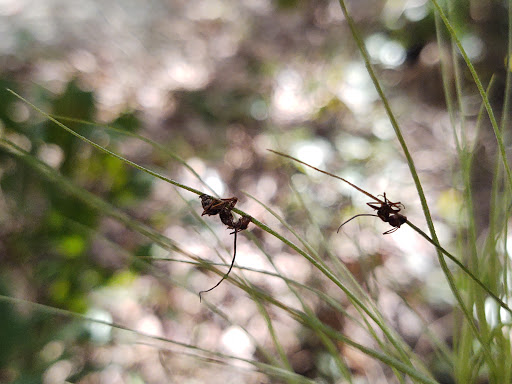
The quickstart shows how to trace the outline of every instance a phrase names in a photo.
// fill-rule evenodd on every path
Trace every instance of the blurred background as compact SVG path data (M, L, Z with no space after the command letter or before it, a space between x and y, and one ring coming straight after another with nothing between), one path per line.
M66 132L6 90L14 90L83 135L134 162L191 187L223 197L238 196L237 207L299 243L266 206L278 214L324 258L329 253L344 264L378 304L390 324L423 359L440 382L452 383L444 366L423 337L423 320L448 344L452 333L451 299L433 248L407 226L390 235L381 235L390 227L375 217L358 218L336 233L339 224L357 213L373 213L367 197L338 180L304 168L265 150L273 148L346 178L375 195L385 192L390 200L403 202L408 219L425 228L418 197L403 154L336 0L152 0L148 1L0 0L0 127L4 136L59 173L82 193L83 198L0 147L0 294L122 325L140 334L84 321L17 302L0 302L0 383L266 383L279 382L239 361L222 359L220 353L265 362L260 347L272 349L269 327L257 304L241 289L227 280L199 300L197 293L214 285L228 268L219 265L220 276L189 262L191 254L214 263L231 263L234 239L216 217L201 217L200 198L116 160ZM433 9L427 0L355 0L348 3L420 173L442 244L450 247L462 200L455 186L456 148L445 103L439 58L452 48L437 45ZM304 294L320 320L365 345L368 338L345 319L357 314L341 291L292 248L253 225L237 236L237 266L275 272L268 256L286 277L326 293L347 310L346 316ZM494 74L496 95L490 97L498 110L502 101L507 39L507 2L491 0L455 1L458 11L455 26L485 85ZM322 383L344 383L319 339L284 312L270 307L268 314L294 372ZM483 232L495 150L490 129L473 130L481 102L469 75L462 74L468 134L478 140L479 160L474 179L478 225ZM358 351L339 345L339 350L356 383L396 382L390 369ZM282 278L235 268L231 272L292 307L299 305ZM165 250L110 212L122 212L133 223L141 223L172 239L177 252ZM217 353L217 359L149 336L170 339ZM143 142L136 133L160 145Z

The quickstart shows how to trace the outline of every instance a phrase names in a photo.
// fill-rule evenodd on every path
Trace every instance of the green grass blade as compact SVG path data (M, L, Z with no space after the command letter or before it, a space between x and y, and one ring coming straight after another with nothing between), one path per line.
M396 119L373 68L367 51L353 20L346 7L344 0L339 0L342 11L362 56L369 74L386 111L389 119L394 129L397 138L404 153L421 202L422 207L432 239L435 243L439 243L428 204L413 160ZM448 267L441 251L436 247L439 262L451 289L452 293L456 299L460 308L463 312L476 338L480 341L481 345L487 356L489 362L493 365L491 354L488 347L484 344L478 329L456 286L454 279ZM510 180L512 186L512 177Z
M76 132L36 106L15 92L7 88L7 90L22 101L41 114L46 118L76 137L91 145L95 148L118 159L127 164L137 169L147 173L157 178L193 193L199 195L203 194L203 192L180 183L148 169L137 164L101 146Z
M509 165L502 133L499 127L487 95L478 75L462 44L448 18L437 0L431 0L436 10L441 18L462 56L472 76L474 82L477 87L492 125L497 142L501 158L506 172L509 185L512 187L512 172Z
M0 295L0 301L11 304L20 306L21 305L29 307L41 312L64 317L71 318L86 322L108 326L116 329L130 333L142 338L146 338L155 341L182 347L190 351L205 354L209 356L225 359L241 361L252 365L261 372L273 377L296 383L314 384L314 381L292 372L267 364L252 360L225 354L218 352L213 352L193 345L162 337L157 336L134 330L128 327L113 322L109 322L92 318L81 314L29 301L2 295ZM161 347L155 345L156 349Z
M135 138L152 146L152 147L165 154L184 166L198 181L214 195L218 196L216 193L188 163L180 156L163 145L142 135L111 126L102 125L90 122L85 120L48 114L57 120L70 121L68 122L78 123L93 127L99 127L105 130L115 132L125 136L131 137Z

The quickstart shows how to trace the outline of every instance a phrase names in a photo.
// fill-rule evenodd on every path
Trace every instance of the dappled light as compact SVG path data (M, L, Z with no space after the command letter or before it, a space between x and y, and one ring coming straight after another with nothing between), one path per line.
M0 5L0 303L0 383L12 383L236 383L510 383L512 250L509 221L512 179L509 141L511 76L509 54L510 2L468 1L445 5L433 0L366 1L228 0L183 0L136 2L85 0L1 0Z

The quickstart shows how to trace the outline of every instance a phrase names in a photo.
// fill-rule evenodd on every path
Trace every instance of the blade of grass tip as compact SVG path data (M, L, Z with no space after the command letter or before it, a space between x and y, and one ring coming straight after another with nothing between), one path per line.
M507 176L509 185L512 187L512 172L510 168L506 154L506 151L502 134L499 128L492 108L484 88L477 73L468 56L455 30L437 0L431 0L431 1L439 14L452 38L459 50L472 76L474 82L480 94L491 122L497 142L500 154Z
M175 181L148 169L137 164L111 151L81 135L65 125L24 98L12 90L10 89L6 89L11 93L43 116L68 132L97 149L120 160L125 163L139 170L147 173L164 181L198 195L202 195L203 192Z
M396 119L373 68L369 55L361 38L353 20L346 7L344 0L339 0L341 8L356 43L362 56L369 74L386 111L405 156L418 193L430 232L433 240L437 243L439 243L438 239L425 195L413 160ZM475 337L478 339L490 362L492 364L491 354L488 348L483 342L476 325L458 290L453 277L447 265L442 252L436 247L439 262L451 289L452 293L458 302L459 306L470 325Z
M184 166L192 175L198 179L198 181L214 195L218 197L218 195L201 177L183 158L163 145L142 135L111 126L109 126L98 124L85 120L73 118L58 115L48 114L58 120L68 121L94 127L99 127L105 130L115 132L127 136L135 138L148 144L167 155Z

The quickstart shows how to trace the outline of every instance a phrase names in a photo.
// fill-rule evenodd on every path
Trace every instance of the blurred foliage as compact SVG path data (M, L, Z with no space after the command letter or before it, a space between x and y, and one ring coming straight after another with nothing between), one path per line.
M26 286L35 301L84 314L89 307L88 296L91 291L107 284L117 273L116 269L99 263L91 248L94 240L92 236L100 226L100 215L47 180L26 164L9 155L2 146L0 150L0 166L2 170L0 185L9 209L1 223L2 243L0 258L4 267L0 276L1 294L16 296L14 289ZM152 178L123 166L121 162L101 153L90 153L90 148L81 141L47 121L34 124L32 120L21 122L13 118L13 110L18 102L4 89L15 86L3 80L0 95L0 115L6 136L29 147L31 155L39 155L42 148L54 145L53 152L62 157L58 171L83 188L89 189L120 206L131 207L147 197L151 189ZM72 340L75 346L80 329L71 323L70 333L63 329L57 332L59 320L37 312L21 313L9 304L1 303L0 329L2 344L0 355L0 381L8 381L11 370L24 373L13 382L18 383L40 383L42 374L53 361L42 361L39 351L52 340ZM62 94L54 96L47 92L39 92L39 102L55 115L85 121L93 121L95 113L93 92L80 90L75 81L71 81ZM111 124L116 128L136 133L141 124L135 115L129 113L120 116ZM76 122L66 122L69 126L87 136L97 139L95 131L87 124ZM114 131L103 133L113 149L124 137Z
M336 140L348 142L353 130L371 144L373 152L389 158L389 153L378 146L382 140L369 130L357 130L359 116L354 117L350 109L337 95L331 94L309 119L301 122L267 123L253 112L257 106L268 113L273 95L271 83L279 70L307 64L307 48L315 55L326 55L317 60L324 65L341 50L347 62L358 56L346 41L343 27L335 26L333 36L324 37L329 28L317 20L328 19L329 1L276 0L274 12L265 20L241 33L241 45L231 66L221 67L208 85L194 89L178 89L164 99L175 109L157 117L145 115L143 108L124 108L108 125L132 133L150 130L158 142L188 158L215 159L231 190L243 189L247 179L255 179L254 186L260 181L265 192L264 175L271 174L282 181L287 175L272 164L266 164L256 156L254 140L277 137L276 141L290 145L295 142L311 142L320 139L334 149ZM0 222L0 293L82 313L90 308L90 292L109 286L121 286L143 270L139 265L117 258L113 262L101 257L104 248L97 246L97 234L141 256L150 254L151 246L124 233L120 236L115 229L102 227L102 215L64 192L0 146L0 186L4 201ZM126 137L118 132L89 125L98 117L98 91L82 85L83 79L70 77L60 93L27 82L32 74L24 66L37 68L36 59L31 62L19 62L15 70L6 64L0 70L0 124L2 133L37 157L44 159L47 152L57 158L56 169L69 180L140 219L164 227L169 211L151 211L152 178L95 149L26 109L6 88L10 88L25 95L54 116L69 118L65 122L70 128L116 152L129 151L133 148ZM20 309L0 302L0 382L38 383L46 369L58 359L73 354L73 347L84 346L84 354L90 353L87 347L95 342L84 327L53 316ZM422 48L436 40L432 8L421 20L411 21L400 15L391 26L379 12L387 2L354 2L361 28L366 33L380 31L389 38L400 42L406 50L408 61L398 70L409 71L409 77L419 80L420 98L429 99L423 84L430 83L434 69L421 67L418 61ZM501 2L485 1L492 10L482 22L476 22L470 17L469 2L460 0L454 3L456 29L462 33L470 30L478 34L485 43L504 47L506 20ZM334 383L340 377L319 342L300 335L300 347L312 354L311 361L317 361L315 367L308 365L306 375ZM291 222L308 222L308 217L297 200L278 193L273 198ZM367 177L366 172L383 172L381 161L368 162L366 158L356 159L350 165L356 173ZM147 162L162 167L171 167L163 155L140 152L135 155L139 163ZM487 77L504 69L497 54L479 63ZM52 340L64 345L64 350L54 359L43 358L41 352ZM326 203L317 210L324 216L331 215L340 203L326 195ZM101 369L86 362L71 380L78 381L89 373ZM221 27L217 21L211 19L196 26L206 34ZM459 202L452 190L440 200L444 208ZM415 85L405 80L393 88L393 92L411 92ZM235 162L244 166L229 168L226 152L235 151ZM190 215L179 212L182 221L177 226L193 221ZM23 53L34 43L29 39L22 39L27 45L17 47ZM323 218L322 226L327 227L339 218ZM378 261L385 258L387 250L375 252ZM333 72L345 71L335 62ZM311 241L325 241L313 233ZM298 184L305 181L298 176L293 179ZM385 75L393 71L380 67ZM160 306L149 300L158 312ZM441 90L442 83L431 86ZM342 136L336 127L345 129ZM263 41L254 42L260 34ZM394 157L396 149L388 149ZM445 375L442 367L438 376ZM437 358L431 365L440 364Z

